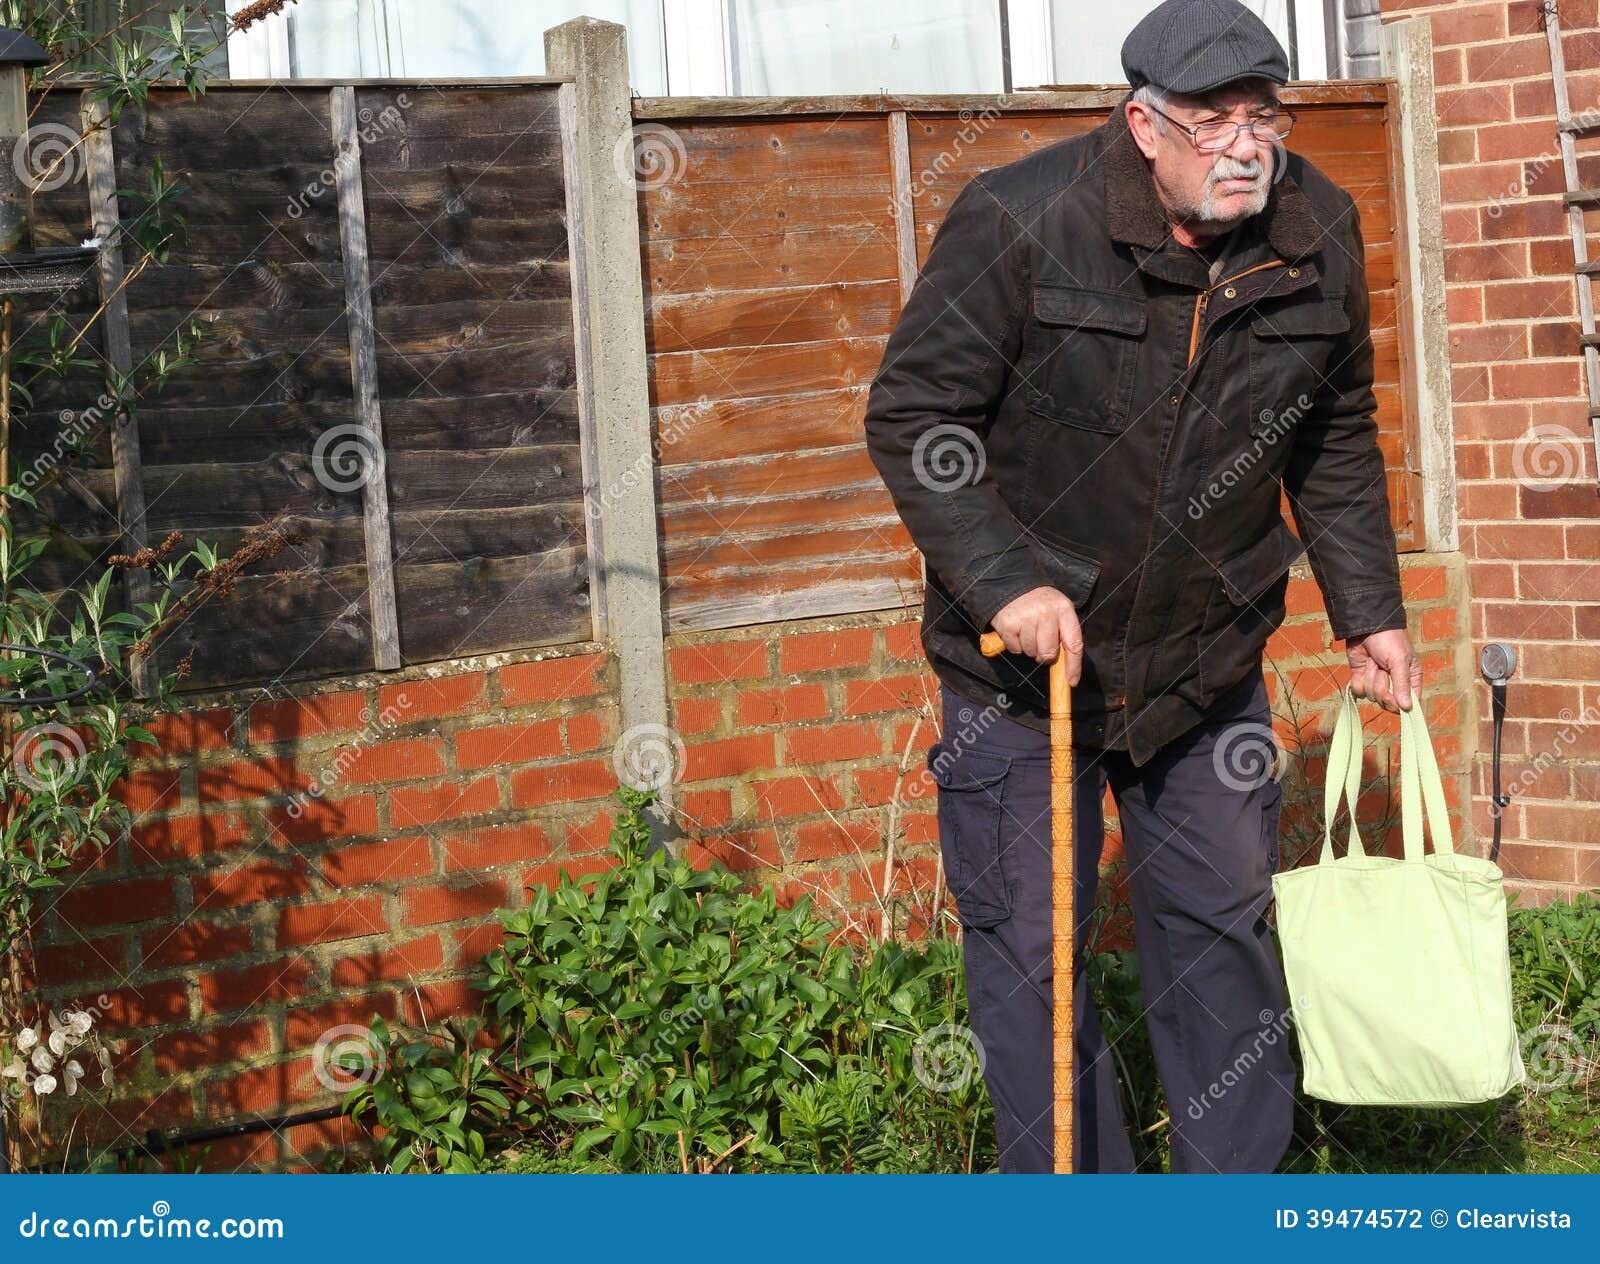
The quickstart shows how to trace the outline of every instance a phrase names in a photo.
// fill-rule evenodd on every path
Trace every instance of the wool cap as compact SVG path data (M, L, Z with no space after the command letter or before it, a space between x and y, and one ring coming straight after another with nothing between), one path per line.
M1239 0L1166 0L1134 26L1121 47L1121 61L1130 86L1136 89L1147 83L1179 93L1197 95L1239 78L1258 76L1283 84L1288 81L1289 65L1284 49L1267 25Z

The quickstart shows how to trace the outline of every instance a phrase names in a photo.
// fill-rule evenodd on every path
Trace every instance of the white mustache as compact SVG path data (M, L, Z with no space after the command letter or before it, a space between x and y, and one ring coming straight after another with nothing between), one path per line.
M1230 157L1219 160L1214 167L1210 178L1212 183L1230 179L1240 179L1256 181L1265 175L1265 166L1259 159L1248 163L1241 162Z

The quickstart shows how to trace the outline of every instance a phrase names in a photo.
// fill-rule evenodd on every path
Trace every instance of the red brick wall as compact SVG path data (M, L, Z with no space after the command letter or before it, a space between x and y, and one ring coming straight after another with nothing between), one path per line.
M605 864L619 740L616 662L591 643L517 661L470 661L404 678L334 682L267 702L229 697L161 725L160 752L144 752L125 796L139 816L131 837L71 881L45 923L40 975L50 999L97 1003L127 1050L115 1112L89 1122L100 1143L162 1127L330 1103L312 1060L319 1036L377 1013L414 1021L474 1008L463 973L498 940L497 908L522 904L526 885ZM937 736L937 683L921 658L916 610L674 636L667 645L673 729L685 756L676 794L690 855L702 864L714 855L792 898L805 890L860 937L880 934L886 913L898 934L916 935L931 915L939 878L937 837L924 754ZM1464 589L1455 556L1404 559L1413 630L1426 643L1432 720L1442 766L1461 771ZM1327 703L1342 682L1318 592L1302 564L1290 584L1288 621L1269 649L1306 712L1288 748L1317 744ZM348 1126L338 1122L299 1127L281 1143L270 1135L219 1143L207 1167L287 1162L320 1149ZM1288 775L1317 778L1317 762ZM1105 860L1119 855L1114 826Z
M161 751L143 751L120 795L137 815L131 837L67 883L46 923L38 974L49 996L94 1005L129 1043L122 1096L112 1120L92 1121L102 1142L124 1127L132 1141L151 1128L295 1106L328 1095L314 1074L311 1053L322 1032L378 1014L417 1021L472 1008L462 973L499 939L493 910L518 903L525 884L604 864L615 718L611 662L590 643L539 659L454 669L394 682L348 682L275 700L226 702L166 720L153 728ZM275 1147L271 1137L225 1143L220 1162L253 1161Z
M1557 142L1551 63L1538 2L1476 3L1382 0L1384 22L1421 17L1431 22L1434 47L1462 551L1467 559L1472 638L1513 642L1521 659L1505 730L1505 776L1514 798L1505 815L1501 866L1539 902L1600 885L1600 560L1600 510L1579 334L1573 248L1561 194L1565 186ZM1559 7L1573 112L1600 108L1600 33L1595 0L1563 0ZM1480 834L1490 830L1489 770L1490 730L1486 691L1480 684L1473 812ZM1600 187L1600 141L1579 140L1583 186ZM1600 229L1600 215L1589 213L1589 229Z

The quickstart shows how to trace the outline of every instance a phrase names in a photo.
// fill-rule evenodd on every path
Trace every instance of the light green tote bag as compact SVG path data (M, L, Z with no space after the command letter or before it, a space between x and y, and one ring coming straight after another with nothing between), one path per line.
M1498 1098L1527 1079L1512 1011L1506 905L1501 870L1489 860L1455 852L1443 790L1419 695L1400 716L1403 859L1364 853L1353 821L1364 747L1356 699L1346 685L1331 742L1324 799L1325 835L1319 862L1273 876L1277 928L1308 1095L1344 1104L1429 1106L1474 1103ZM1335 858L1330 829L1342 796L1352 807L1347 854ZM1435 850L1424 855L1424 805Z

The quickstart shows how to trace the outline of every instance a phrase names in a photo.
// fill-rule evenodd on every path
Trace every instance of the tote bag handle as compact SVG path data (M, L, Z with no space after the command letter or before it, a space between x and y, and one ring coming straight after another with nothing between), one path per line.
M1435 854L1452 855L1454 848L1443 787L1425 718L1420 693L1414 693L1412 708L1401 711L1401 792L1403 843L1406 862L1420 863L1424 857L1423 806L1426 806L1428 832L1431 836Z
M1356 827L1356 801L1358 796L1363 747L1361 723L1354 696L1347 684L1341 692L1334 730L1330 741L1324 791L1324 841L1319 860L1322 865L1334 862L1331 828L1341 799L1347 799L1350 807L1347 847L1347 856L1365 855Z
M1420 691L1415 691L1412 708L1400 712L1401 809L1404 859L1410 863L1421 863L1425 854L1424 807L1428 832L1437 854L1451 854L1454 850L1444 792L1424 714ZM1324 841L1319 860L1323 865L1334 861L1331 827L1341 799L1348 802L1350 820L1346 856L1365 856L1355 821L1364 746L1358 702L1347 684L1341 693L1338 713L1329 749L1324 796Z

